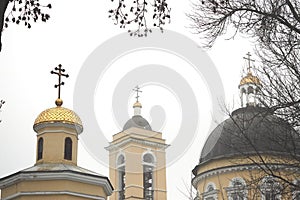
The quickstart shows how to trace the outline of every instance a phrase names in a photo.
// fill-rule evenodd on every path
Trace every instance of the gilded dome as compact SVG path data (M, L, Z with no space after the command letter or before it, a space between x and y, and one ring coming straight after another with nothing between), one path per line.
M48 109L47 109L40 113L38 117L36 119L34 123L34 127L40 124L45 123L50 123L59 122L74 125L80 129L79 132L82 132L82 124L81 120L77 114L73 111L69 109L59 106L58 106Z
M251 72L248 72L247 76L243 77L240 82L239 86L251 83L257 85L261 85L259 78L255 76L253 76Z
M137 101L137 102L134 103L133 107L142 107L142 104L141 103Z

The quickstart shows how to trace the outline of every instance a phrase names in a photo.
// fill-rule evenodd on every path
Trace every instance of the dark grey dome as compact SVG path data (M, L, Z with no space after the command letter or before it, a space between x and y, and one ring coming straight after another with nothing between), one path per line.
M286 122L282 119L276 116L267 108L249 106L247 107L238 109L233 112L231 117L220 124L214 129L208 138L202 150L199 164L212 160L221 158L234 156L253 155L257 152L275 155L281 155L300 156L300 138L298 133Z
M136 115L134 116L126 122L126 123L123 128L123 131L128 129L132 127L135 127L143 129L152 131L152 129L150 125L147 120L143 118L143 117L139 115Z

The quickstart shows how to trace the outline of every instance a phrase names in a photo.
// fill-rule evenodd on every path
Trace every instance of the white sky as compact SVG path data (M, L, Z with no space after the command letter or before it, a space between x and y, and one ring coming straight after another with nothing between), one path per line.
M85 60L94 49L110 38L123 32L109 20L107 11L112 7L111 0L97 0L75 1L67 0L61 1L55 0L51 2L53 7L50 11L51 19L46 23L35 23L30 30L20 25L11 24L3 33L3 49L0 55L0 98L6 101L0 114L2 121L0 125L0 178L33 165L35 161L36 136L32 128L34 121L38 114L47 108L53 107L57 92L53 87L57 80L56 76L50 75L50 71L59 64L62 64L70 76L62 90L62 97L64 101L64 106L73 109L73 93L77 76ZM112 135L120 131L120 127L116 126L112 112L111 100L114 89L118 82L126 73L135 68L148 64L160 64L171 68L181 74L191 86L198 102L200 116L197 134L188 150L175 162L167 167L167 179L168 199L186 199L178 190L186 191L184 183L190 184L190 173L198 161L201 149L207 137L210 120L213 120L211 104L208 88L201 75L195 74L190 65L175 55L154 51L136 51L115 61L100 79L94 97L94 107L98 122L106 138L110 141ZM213 48L207 52L214 63L222 79L226 97L225 104L238 104L238 91L237 87L241 76L241 72L244 62L242 58L248 51L252 51L251 45L246 39L238 38L234 40L219 39ZM165 124L160 130L166 139L168 144L172 144L181 123L180 113L182 108L175 94L156 84L149 84L143 88L141 100L143 104L143 116L151 122L150 111L153 106L159 105L164 108L166 116ZM190 1L170 1L172 23L165 28L185 35L200 45L201 40L187 28L189 22L185 15L190 9ZM86 168L108 176L108 169L92 157L83 146L79 144L79 165ZM132 114L131 106L134 99L120 99L119 101L128 102L128 114Z

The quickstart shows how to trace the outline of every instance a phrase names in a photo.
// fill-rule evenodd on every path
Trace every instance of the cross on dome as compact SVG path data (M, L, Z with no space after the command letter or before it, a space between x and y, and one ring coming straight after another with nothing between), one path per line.
M58 84L55 84L54 87L57 88L58 88L58 98L55 102L57 106L61 106L63 102L60 98L61 94L61 86L65 84L64 83L61 79L63 75L64 77L68 78L69 76L68 74L64 74L65 70L66 69L63 69L61 64L59 64L57 68L56 66L53 72L53 70L49 73L58 75Z
M251 65L251 61L254 62L256 61L250 58L252 56L249 51L246 55L248 56L246 57L244 57L242 58L248 61L248 64L247 69L248 73L251 73L251 67L252 69Z
M138 85L132 90L136 92L136 96L135 99L136 97L136 102L139 102L139 96L140 98L139 93L141 93L143 92L139 89L141 89Z

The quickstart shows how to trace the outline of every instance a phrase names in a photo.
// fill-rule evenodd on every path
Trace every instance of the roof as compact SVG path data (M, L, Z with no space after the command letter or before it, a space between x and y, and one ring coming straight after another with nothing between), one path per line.
M39 114L34 123L34 127L35 126L39 124L46 123L63 122L61 123L73 124L78 126L82 128L82 124L81 120L77 114L73 111L69 109L60 106L56 106L58 107L55 107L48 109L45 110Z
M300 136L289 124L282 119L274 115L269 109L260 107L249 106L247 107L238 109L233 112L231 117L220 124L215 128L209 136L202 150L201 155L199 160L199 164L222 158L227 158L235 156L252 155L258 152L262 153L279 155L278 154L291 155L293 154L300 155Z
M132 127L135 127L143 129L152 131L152 129L150 125L146 119L145 119L140 115L134 115L133 117L126 122L123 128L123 131L128 129Z
M0 189L8 186L18 182L29 180L57 180L59 179L64 180L68 180L87 183L97 185L101 185L109 196L113 192L113 187L107 177L102 175L80 167L74 165L62 164L38 164L13 174L7 176L0 179Z
M247 84L250 84L261 85L259 78L255 76L253 76L251 72L247 72L249 73L244 77L241 79L239 86Z

